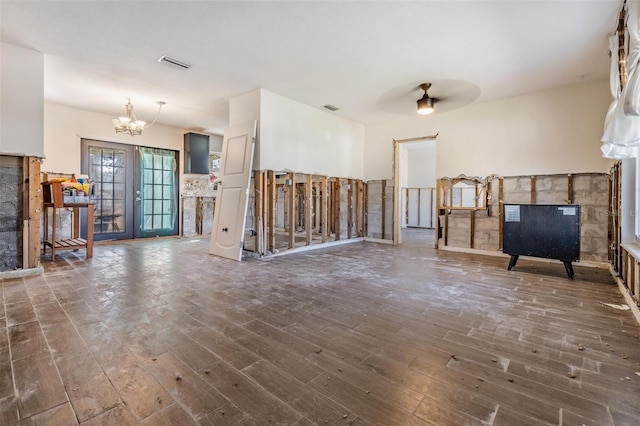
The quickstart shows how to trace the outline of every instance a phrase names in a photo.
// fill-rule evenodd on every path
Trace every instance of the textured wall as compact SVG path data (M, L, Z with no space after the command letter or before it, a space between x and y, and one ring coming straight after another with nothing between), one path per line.
M367 223L366 236L372 238L377 238L379 239L383 237L382 230L382 180L377 180L367 182L367 188L366 213ZM386 180L385 195L385 212L384 216L385 220L384 239L392 240L393 234L393 197L394 193L393 180Z
M23 264L22 223L22 194L23 188L22 184L23 178L22 161L22 157L0 156L0 267L0 271L7 271L22 268Z
M608 254L608 174L595 173L591 174L572 174L572 204L581 205L581 260L587 261L606 262ZM447 232L447 247L470 248L493 251L500 251L499 180L496 178L488 184L488 210L479 210L475 212L473 245L471 241L471 211L452 210L449 216ZM543 175L535 177L535 204L567 204L569 200L569 175ZM503 177L503 202L513 204L530 204L532 196L532 176ZM440 215L440 223L444 225L444 216Z

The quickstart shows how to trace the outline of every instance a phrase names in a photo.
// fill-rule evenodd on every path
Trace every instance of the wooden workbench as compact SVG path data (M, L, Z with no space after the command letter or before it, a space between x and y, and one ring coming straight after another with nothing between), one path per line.
M43 208L44 220L43 243L43 256L46 252L46 247L51 248L51 261L55 260L55 254L57 250L71 250L86 249L86 258L91 258L93 254L93 227L94 203L90 202L70 203L65 203L60 182L43 182ZM72 238L60 239L56 238L57 226L57 217L59 208L65 208L72 209L73 222L72 223ZM80 215L81 209L86 209L87 213L86 230L86 239L80 237ZM51 235L49 238L49 209L51 209L52 227Z

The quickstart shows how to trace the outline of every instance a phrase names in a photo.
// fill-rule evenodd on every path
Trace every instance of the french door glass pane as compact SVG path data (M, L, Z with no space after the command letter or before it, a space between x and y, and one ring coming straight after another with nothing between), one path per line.
M126 179L125 161L126 157L126 152L122 150L90 146L89 151L90 177L94 181L95 189L95 197L94 232L102 234L121 232L125 230L125 196L124 183Z
M141 221L142 231L172 230L177 212L177 204L173 194L176 165L174 151L152 148L140 147L141 169L142 180L141 185Z

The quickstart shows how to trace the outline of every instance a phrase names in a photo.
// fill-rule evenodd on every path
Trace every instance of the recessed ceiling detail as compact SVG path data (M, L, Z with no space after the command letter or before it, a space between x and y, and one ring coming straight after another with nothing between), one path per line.
M429 80L430 84L428 88L430 97L437 100L437 106L431 115L437 114L459 108L467 105L473 102L479 97L481 92L479 87L472 83L462 80L458 80L440 79L442 80ZM399 86L389 90L379 97L376 103L381 110L394 114L416 116L416 100L425 95L424 80L413 82Z
M181 69L185 70L191 68L191 65L188 64L177 59L170 57L166 55L163 55L157 59L158 62L174 68Z

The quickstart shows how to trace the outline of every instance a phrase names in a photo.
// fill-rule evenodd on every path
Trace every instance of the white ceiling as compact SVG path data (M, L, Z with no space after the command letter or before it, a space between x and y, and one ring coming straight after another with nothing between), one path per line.
M425 81L462 81L480 90L476 103L591 80L607 78L609 67L607 38L615 29L619 0L481 1L364 2L342 1L257 1L0 1L1 40L45 53L45 99L50 102L116 116L123 114L127 97L132 99L138 118L150 121L157 111L156 99L167 102L158 122L196 131L219 133L227 126L229 98L260 87L318 108L328 103L342 108L336 114L365 124L383 121L399 112L387 106L389 95L407 90L402 100L413 108L422 92L410 89ZM182 72L155 61L164 53L193 65L191 69Z

